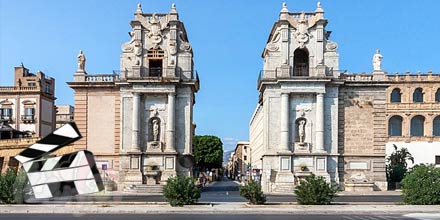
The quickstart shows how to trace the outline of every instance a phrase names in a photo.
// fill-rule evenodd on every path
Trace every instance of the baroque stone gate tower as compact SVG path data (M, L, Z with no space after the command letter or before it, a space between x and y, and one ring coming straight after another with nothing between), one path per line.
M324 17L324 11L318 2L315 12L289 12L285 3L279 15L279 20L274 24L262 55L264 62L258 81L258 89L260 93L259 102L250 122L250 146L252 150L252 168L262 171L261 185L265 192L291 192L300 180L313 174L325 177L328 181L339 183L347 189L354 183L369 190L378 189L386 189L385 168L385 104L386 90L385 73L377 67L372 74L367 76L348 75L339 71L339 57L336 43L330 40L331 32L326 30L327 21Z
M198 74L193 70L193 52L184 27L173 4L171 11L167 13L143 13L141 5L137 7L134 20L130 22L133 30L129 33L131 40L122 45L122 52L120 62L120 71L109 74L88 74L85 70L85 57L82 51L78 57L78 69L76 73L74 82L67 83L75 90L75 120L84 137L74 147L90 150L97 156L97 163L105 164L115 173L119 189L123 189L129 186L143 185L152 186L164 184L168 177L178 174L191 175L192 138L194 134L193 111L193 106L195 102L195 94L199 88Z

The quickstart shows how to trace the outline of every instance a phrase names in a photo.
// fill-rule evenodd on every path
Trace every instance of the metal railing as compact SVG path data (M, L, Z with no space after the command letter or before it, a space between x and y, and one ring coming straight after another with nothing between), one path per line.
M24 121L35 121L35 116L33 115L21 115L21 120Z

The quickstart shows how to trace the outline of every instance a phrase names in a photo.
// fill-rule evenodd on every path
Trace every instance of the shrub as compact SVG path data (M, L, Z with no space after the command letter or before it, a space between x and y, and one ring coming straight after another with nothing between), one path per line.
M248 200L250 204L263 204L266 202L266 198L262 191L261 187L259 183L253 180L250 180L245 186L241 186L239 190L240 191L240 195Z
M298 204L311 205L326 205L330 204L333 200L337 191L336 187L332 187L330 184L325 181L324 177L320 176L316 177L313 173L312 175L306 178L306 180L301 180L299 186L296 187L294 191L297 197Z
M440 168L438 168L433 165L419 165L414 167L411 171L407 173L402 181L402 196L405 203L415 205L436 205L440 204Z
M192 204L196 203L200 197L201 192L197 186L194 179L190 177L188 177L177 175L177 176L168 178L167 184L164 188L164 196L171 206L180 206Z
M0 201L7 204L18 203L23 203L24 199L24 189L27 183L27 180L25 172L17 172L17 170L12 168L9 168L4 174L0 174Z

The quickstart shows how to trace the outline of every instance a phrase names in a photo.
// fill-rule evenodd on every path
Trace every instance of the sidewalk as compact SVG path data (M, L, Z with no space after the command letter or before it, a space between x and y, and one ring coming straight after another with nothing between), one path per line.
M183 207L172 207L168 205L77 205L0 205L0 213L64 213L87 214L97 213L102 214L120 214L124 213L137 214L145 213L152 214L169 214L173 213L186 214L243 214L247 213L260 214L368 214L396 214L425 213L440 213L440 206L423 206L401 205L338 205L316 206L292 205L273 205L255 206L242 203L219 203L212 205L191 205Z

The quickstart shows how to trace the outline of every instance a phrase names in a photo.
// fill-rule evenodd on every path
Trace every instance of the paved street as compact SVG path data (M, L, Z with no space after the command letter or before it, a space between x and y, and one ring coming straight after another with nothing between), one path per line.
M0 220L8 220L12 219L17 220L57 220L61 219L66 220L91 219L96 220L115 220L119 219L130 220L135 220L139 219L148 220L184 220L188 219L193 220L204 220L208 219L217 220L231 220L235 219L246 220L414 220L417 218L409 218L398 215L312 215L260 215L216 215L178 214L159 214L161 215L153 214L110 214L112 215L104 214L87 214L85 215L77 214L2 214L0 216Z
M81 196L58 198L42 200L30 200L29 203L41 203L60 204L68 202L154 202L161 203L166 201L162 195L140 194L130 194L112 193L114 194L102 195L95 195ZM214 182L206 186L203 190L199 202L202 203L237 202L246 202L246 200L239 195L239 183L225 179L221 181ZM402 202L402 197L398 194L392 193L388 193L385 195L381 194L369 195L355 195L350 194L346 195L342 195L335 198L335 203L341 204L352 203L376 203L378 204L383 203L394 204L398 202ZM272 194L267 196L267 203L287 203L296 202L296 198L293 194L289 195L282 195Z

